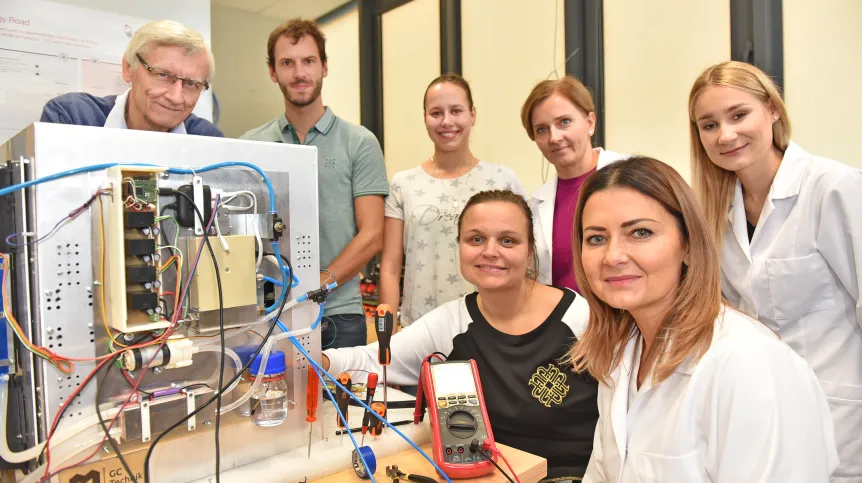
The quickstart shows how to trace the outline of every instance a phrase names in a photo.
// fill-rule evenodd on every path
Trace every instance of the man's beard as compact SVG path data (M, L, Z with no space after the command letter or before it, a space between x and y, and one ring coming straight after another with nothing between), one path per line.
M316 82L310 96L307 100L301 100L293 98L289 93L288 86L280 82L279 83L280 90L281 90L285 99L296 107L304 107L309 105L316 101L321 94L322 88L322 78L320 81Z

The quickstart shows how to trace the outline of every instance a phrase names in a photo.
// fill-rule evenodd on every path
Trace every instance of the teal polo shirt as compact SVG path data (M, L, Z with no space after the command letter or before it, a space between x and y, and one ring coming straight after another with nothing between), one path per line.
M376 137L366 128L340 119L327 107L323 116L307 134L304 144L318 147L319 235L320 259L321 269L327 268L357 234L354 204L354 198L371 195L388 196L389 185L382 151ZM348 281L338 280L339 286L327 299L324 315L364 314L359 287L359 275ZM279 117L242 135L240 139L300 144L296 131L289 123L283 112Z

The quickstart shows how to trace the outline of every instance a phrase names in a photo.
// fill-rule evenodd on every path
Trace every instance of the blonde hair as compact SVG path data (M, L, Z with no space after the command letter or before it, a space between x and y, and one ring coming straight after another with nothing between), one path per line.
M689 95L689 104L692 186L704 212L709 227L718 246L722 246L723 236L728 226L727 215L733 198L736 182L736 176L734 172L723 169L711 161L700 139L699 131L694 112L694 107L699 97L707 87L714 86L732 87L751 94L765 104L772 106L780 117L772 126L773 143L782 153L786 150L790 140L791 128L787 110L778 88L770 77L753 65L736 61L728 61L711 66L701 73L695 81Z
M211 50L200 33L178 22L170 20L157 20L148 23L137 29L125 51L124 58L129 65L134 68L140 63L137 58L138 54L144 55L152 48L156 46L176 46L184 48L188 56L195 56L203 53L207 56L208 68L207 82L211 82L215 74L215 61Z
M535 106L541 101L557 93L561 94L573 103L585 116L595 111L594 100L588 88L578 80L569 74L560 79L542 81L534 87L522 106L521 115L522 124L531 140L535 141L535 134L533 130L532 115Z
M611 373L621 361L628 341L638 330L635 320L629 312L611 306L598 298L589 284L581 258L583 242L583 215L588 199L597 192L621 188L633 190L658 202L676 219L688 257L688 264L680 266L680 284L671 308L660 325L653 345L645 355L642 367L649 368L654 364L654 383L659 383L671 375L678 366L690 358L697 361L711 345L715 320L719 314L721 303L720 268L716 246L692 191L680 175L671 167L652 158L637 156L610 165L598 171L587 179L581 190L575 216L573 241L576 262L574 267L577 283L590 307L589 323L584 335L570 350L568 358L578 372L588 371L594 378L607 384Z

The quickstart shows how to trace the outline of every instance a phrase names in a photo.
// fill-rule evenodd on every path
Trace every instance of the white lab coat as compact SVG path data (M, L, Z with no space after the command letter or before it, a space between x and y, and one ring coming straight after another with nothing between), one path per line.
M611 375L612 386L600 384L598 399L600 418L597 424L592 455L583 481L591 483L825 483L838 463L832 422L825 396L809 366L763 325L730 308L717 318L712 344L700 361L682 363L670 377L651 388L649 375L629 406L630 378L637 378L638 350L643 338L634 335L627 343L623 357Z
M538 282L544 284L552 284L552 251L554 211L558 180L556 172L550 174L549 178L546 183L534 192L530 201L530 206L533 213L534 227L534 236L536 240L539 271ZM628 157L627 155L605 150L600 147L593 149L599 153L596 169L600 169L612 163ZM576 215L573 211L572 216Z
M862 483L862 294L862 171L828 159L811 155L794 143L790 143L773 182L750 244L748 240L741 186L738 180L722 249L722 291L731 303L779 333L783 340L809 363L820 381L833 413L840 463L833 477L833 482Z

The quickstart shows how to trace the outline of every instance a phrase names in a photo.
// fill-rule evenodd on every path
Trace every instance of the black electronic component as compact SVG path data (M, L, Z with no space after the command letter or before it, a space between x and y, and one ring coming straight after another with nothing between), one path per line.
M155 224L155 212L149 211L140 212L130 211L126 211L124 214L124 223L126 228L149 228Z
M177 188L176 191L181 192L187 196L177 196L176 220L183 227L191 228L195 226L195 213L194 208L189 200L194 200L193 185L184 185ZM203 196L203 206L197 208L203 211L204 224L208 221L212 213L212 205L211 188L207 185L202 186Z
M146 255L153 255L155 252L155 240L151 239L127 239L125 242L126 256L133 256L142 257Z
M128 283L142 283L153 282L157 280L156 266L128 266L126 269L126 278Z
M140 310L144 311L149 310L155 310L159 305L158 294L150 292L127 292L128 310Z

